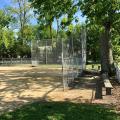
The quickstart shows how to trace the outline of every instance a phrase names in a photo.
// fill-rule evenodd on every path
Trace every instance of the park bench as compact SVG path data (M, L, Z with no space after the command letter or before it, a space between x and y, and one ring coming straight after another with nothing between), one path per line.
M113 89L113 87L110 81L107 76L107 74L102 74L102 76L105 88L106 88L106 95L111 95L111 89Z

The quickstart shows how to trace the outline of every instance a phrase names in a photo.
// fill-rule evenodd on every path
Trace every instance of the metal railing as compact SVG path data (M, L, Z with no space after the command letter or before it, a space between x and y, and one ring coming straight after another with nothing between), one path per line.
M19 64L31 64L31 58L1 58L0 61L1 66L2 65L6 65Z

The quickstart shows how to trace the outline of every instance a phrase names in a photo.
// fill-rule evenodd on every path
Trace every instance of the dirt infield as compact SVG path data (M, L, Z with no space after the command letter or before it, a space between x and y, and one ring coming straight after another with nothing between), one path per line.
M91 101L94 97L94 92L95 88L88 85L86 86L82 83L80 87L78 86L74 89L63 91L63 83L61 75L61 68L56 66L41 66L37 67L25 66L11 66L9 67L0 67L0 111L8 110L9 109L13 109L26 103L31 102L37 100L57 101L64 101L83 102L91 102ZM85 81L89 83L88 81L90 81L90 84L93 79L92 77L82 81L86 82ZM95 82L91 83L94 84L94 83Z

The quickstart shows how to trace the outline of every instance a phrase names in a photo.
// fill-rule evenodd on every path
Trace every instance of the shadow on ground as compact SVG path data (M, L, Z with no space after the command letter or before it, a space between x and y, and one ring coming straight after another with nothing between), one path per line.
M91 100L92 102L95 86L95 81L93 77L89 77L83 78L82 76L79 80L75 81L77 82L77 84L74 88L69 90L63 91L63 88L62 83L63 83L61 75L60 77L61 71L61 69L56 69L58 68L52 69L48 68L50 69L43 68L45 69L40 68L24 67L6 67L2 68L1 66L0 73L0 112L5 111L12 110L16 108L29 102L38 101L65 101L80 102L91 103Z

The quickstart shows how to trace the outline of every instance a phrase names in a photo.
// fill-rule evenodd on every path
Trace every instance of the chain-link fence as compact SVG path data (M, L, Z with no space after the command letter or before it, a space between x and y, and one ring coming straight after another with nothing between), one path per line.
M33 66L37 66L41 64L52 64L61 65L61 74L60 76L62 77L63 85L64 89L70 86L68 85L75 80L74 79L80 75L85 67L86 61L86 33L85 29L82 29L80 34L79 37L72 36L72 35L68 38L66 39L62 38L52 39L48 39L34 40L33 39L31 48L32 64Z
M61 64L61 53L62 49L61 46L62 48L61 44L61 40L51 39L53 40L49 39L41 39L43 40L38 40L32 41L32 47L31 52L32 50L31 54L32 52L32 61L33 65L40 64Z

